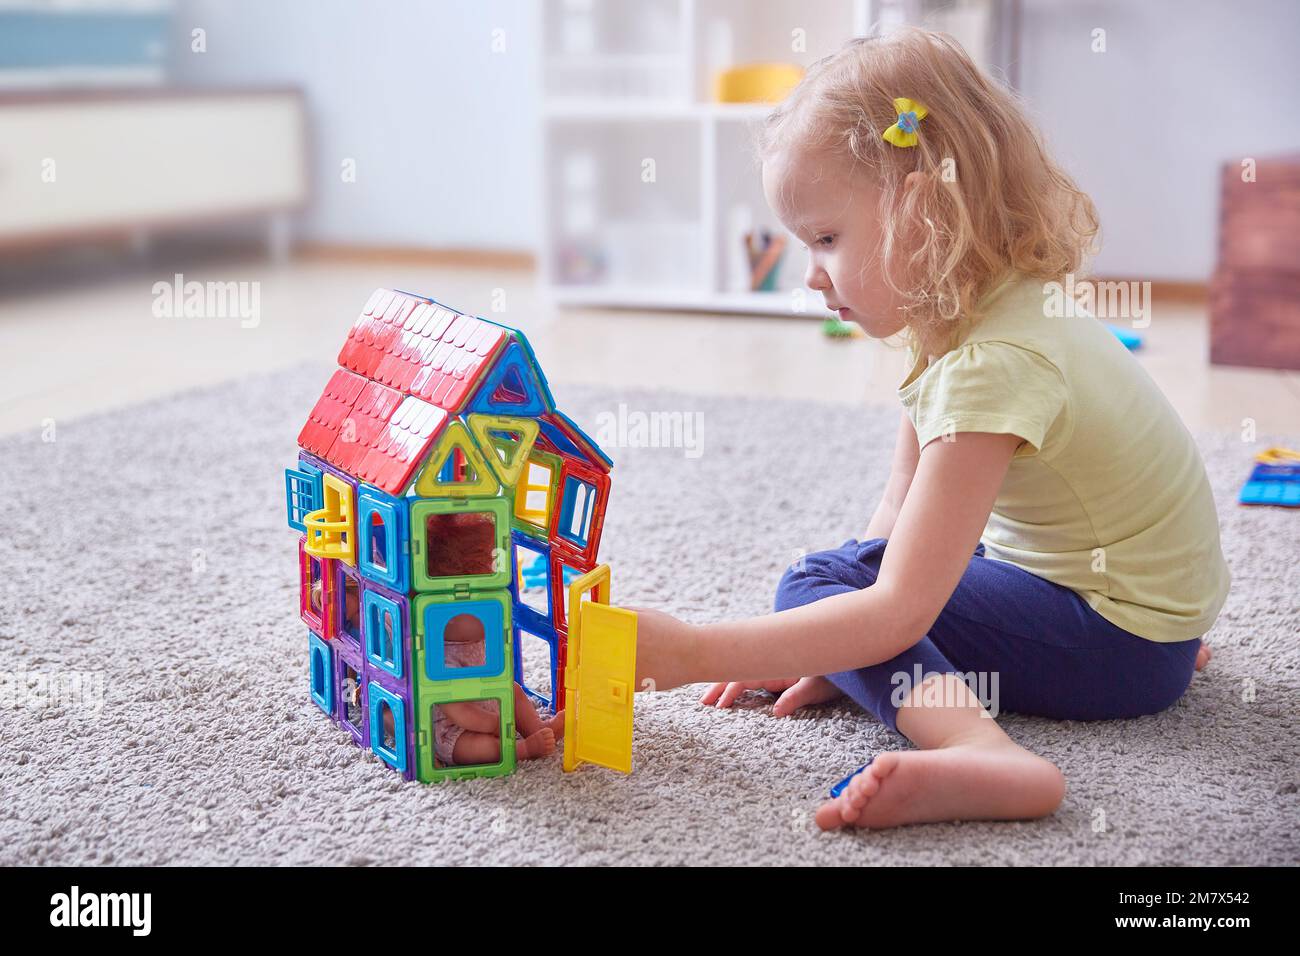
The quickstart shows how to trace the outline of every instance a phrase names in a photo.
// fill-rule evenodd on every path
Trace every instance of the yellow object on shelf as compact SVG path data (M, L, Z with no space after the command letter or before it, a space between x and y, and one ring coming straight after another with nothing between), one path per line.
M777 103L784 99L803 77L805 71L797 65L777 63L763 63L735 67L718 73L715 82L715 100L725 103Z
M569 617L568 658L565 669L566 696L563 771L569 772L585 761L630 774L633 724L633 696L635 692L637 615L631 611L609 605L610 566L600 565L569 584ZM582 598L590 590L590 601Z

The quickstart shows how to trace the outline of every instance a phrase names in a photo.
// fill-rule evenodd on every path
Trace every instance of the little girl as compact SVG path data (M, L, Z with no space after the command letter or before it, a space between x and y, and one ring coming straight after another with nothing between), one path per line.
M761 145L764 191L776 215L810 250L806 285L823 293L827 306L877 339L904 333L912 366L898 390L902 409L890 477L863 539L807 556L778 583L774 615L696 627L654 611L640 612L637 687L663 689L697 681L715 682L702 701L728 707L746 689L778 692L775 715L847 695L920 749L880 753L816 813L820 827L885 827L926 821L1035 818L1053 813L1064 797L1065 781L1057 766L1013 742L992 718L1005 711L1076 720L1127 718L1159 712L1178 700L1209 653L1200 643L1226 600L1229 584L1210 487L1193 439L1143 368L1095 317L1065 317L1050 290L1080 269L1098 231L1094 206L1047 154L1014 95L979 72L955 40L915 28L886 38L859 39L817 64L766 122Z

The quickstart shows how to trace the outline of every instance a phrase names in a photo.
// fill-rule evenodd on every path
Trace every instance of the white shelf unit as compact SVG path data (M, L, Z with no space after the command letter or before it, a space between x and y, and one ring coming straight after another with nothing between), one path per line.
M838 49L846 39L904 22L927 22L946 28L956 7L964 16L999 5L1000 0L641 0L544 0L541 56L543 225L539 259L541 292L555 305L589 305L826 317L821 295L803 287L808 255L766 206L753 144L758 125L772 107L764 104L723 104L712 101L716 73L737 64L791 61L805 67ZM772 292L751 292L743 246L743 232L764 229L785 236L787 244Z

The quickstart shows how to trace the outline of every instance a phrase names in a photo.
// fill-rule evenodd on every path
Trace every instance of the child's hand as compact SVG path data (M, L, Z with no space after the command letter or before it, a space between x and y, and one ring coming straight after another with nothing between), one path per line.
M671 689L689 681L697 645L696 628L661 611L641 608L629 608L637 613L636 658L636 691L662 691Z
M799 679L783 679L763 681L725 682L711 685L699 701L703 704L725 708L730 707L746 690L763 690L779 695L773 709L773 716L788 716L800 708L836 699L843 693L823 677L806 677Z
M715 705L720 708L728 708L748 690L762 690L778 695L797 684L799 679L777 679L772 680L719 682L711 685L700 699L700 704Z

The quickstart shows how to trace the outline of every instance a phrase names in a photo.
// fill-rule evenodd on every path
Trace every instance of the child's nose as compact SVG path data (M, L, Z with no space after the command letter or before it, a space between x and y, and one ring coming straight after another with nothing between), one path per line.
M830 288L831 285L826 271L821 267L810 257L808 266L805 277L805 285L810 289L817 291L823 291Z

